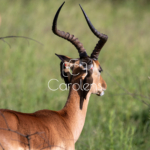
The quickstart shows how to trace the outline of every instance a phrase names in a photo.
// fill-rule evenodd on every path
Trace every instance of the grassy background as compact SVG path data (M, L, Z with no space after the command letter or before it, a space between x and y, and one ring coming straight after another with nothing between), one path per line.
M126 1L122 2L117 0L97 0L89 1L81 0L71 1L67 0L60 14L58 22L58 29L70 32L80 39L90 55L98 40L89 29L78 5L80 3L89 17L96 29L108 35L109 39L100 54L99 60L104 71L102 75L106 82L108 87L103 97L92 95L90 100L85 125L82 133L76 145L76 150L142 150L149 150L150 146L149 115L149 107L140 101L143 100L150 105L150 81L147 76L150 76L150 32L149 28L150 24L150 4L146 1ZM51 30L52 22L56 11L63 1L48 1L44 0L40 1L18 0L6 0L0 2L0 16L1 14L0 36L15 35L25 36L33 38L44 44L44 47L34 42L23 39L5 39L11 45L11 49L5 42L0 41L0 108L6 108L24 112L33 112L42 109L47 109L58 110L63 107L67 99L68 91L62 91L58 90L54 92L49 90L47 84L50 79L55 78L59 80L59 84L64 81L60 78L59 67L59 61L54 54L55 53L66 55L73 58L77 58L78 54L76 49L69 42L54 35ZM59 86L53 83L53 87Z

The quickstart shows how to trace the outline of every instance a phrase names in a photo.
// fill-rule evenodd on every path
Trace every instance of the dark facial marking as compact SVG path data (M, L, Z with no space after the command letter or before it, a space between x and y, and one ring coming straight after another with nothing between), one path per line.
M83 87L82 89L84 90L82 92L81 90L80 104L80 109L82 110L84 99L86 99L86 97L90 89L93 82L93 79L91 75L92 75L93 71L94 70L89 70L87 75L83 81L83 86L82 87L86 84L89 86L86 86L86 90L85 91Z
M101 73L103 70L101 66L99 66L99 72Z

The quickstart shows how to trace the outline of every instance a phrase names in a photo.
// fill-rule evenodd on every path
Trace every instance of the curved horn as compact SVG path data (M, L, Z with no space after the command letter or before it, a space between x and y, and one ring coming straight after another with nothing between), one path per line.
M100 52L102 48L106 42L108 38L108 36L97 31L92 24L84 11L80 4L79 5L84 15L89 27L96 37L97 36L100 40L99 39L98 43L94 49L90 57L95 60L97 60Z
M84 49L83 45L78 39L77 37L76 39L74 35L70 35L69 33L65 33L64 31L57 30L57 19L60 11L65 2L63 2L63 3L59 8L57 11L55 16L53 22L52 30L54 34L58 35L58 36L63 38L71 42L77 49L79 53L80 58L87 57L88 56L85 49Z

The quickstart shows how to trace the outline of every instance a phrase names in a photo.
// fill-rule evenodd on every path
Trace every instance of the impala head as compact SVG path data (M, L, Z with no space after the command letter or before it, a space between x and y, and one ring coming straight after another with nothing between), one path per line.
M104 90L106 90L107 86L101 75L102 69L98 59L99 54L102 48L106 42L108 38L107 35L100 33L96 30L92 24L84 11L81 6L80 6L88 25L91 30L94 34L96 36L100 39L98 43L91 54L90 58L87 54L85 49L82 44L74 35L70 35L69 33L65 33L64 31L57 30L57 19L60 11L64 3L63 3L58 10L54 18L52 29L53 33L69 41L75 46L78 51L79 55L80 58L75 59L62 55L55 54L61 59L60 67L61 71L61 76L64 80L67 85L69 84L70 85L74 83L79 83L79 80L83 82L82 83L83 92L81 93L83 98L86 98L87 93L90 92L98 95L101 96L104 94ZM70 72L70 68L71 70L73 72Z

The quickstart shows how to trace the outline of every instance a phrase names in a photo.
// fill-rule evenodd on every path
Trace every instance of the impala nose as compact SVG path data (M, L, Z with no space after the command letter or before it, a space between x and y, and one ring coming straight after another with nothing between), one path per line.
M104 95L104 91L107 89L103 88L101 89L103 90L99 90L97 93L98 96L103 96Z
M101 96L105 95L104 94L104 91L102 90L103 91L98 91L96 95Z

